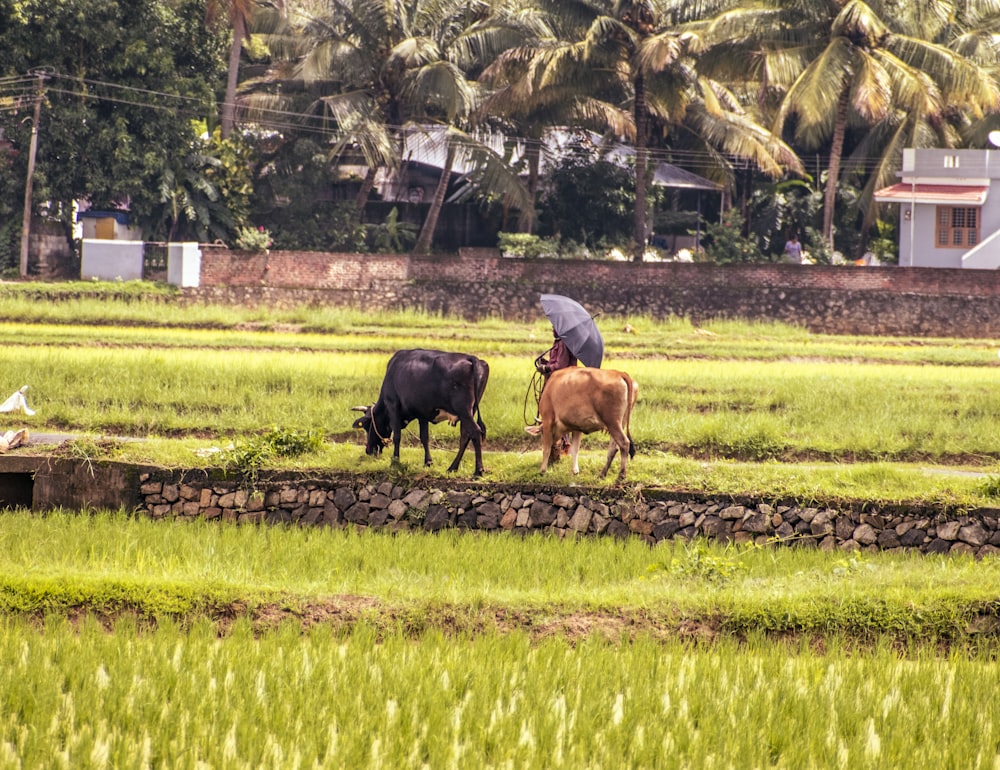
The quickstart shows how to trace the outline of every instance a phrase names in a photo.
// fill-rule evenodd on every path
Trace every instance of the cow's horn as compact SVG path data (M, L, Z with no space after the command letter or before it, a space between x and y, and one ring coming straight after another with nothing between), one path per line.
M353 406L352 408L351 406L351 411L356 411L361 412L363 413L367 411L368 407L362 406Z

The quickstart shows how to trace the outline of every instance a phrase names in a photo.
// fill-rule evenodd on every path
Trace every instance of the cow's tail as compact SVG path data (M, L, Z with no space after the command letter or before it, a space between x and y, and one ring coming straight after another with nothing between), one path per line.
M630 430L630 423L632 407L637 397L638 389L638 385L628 374L624 374L623 378L626 384L627 392L627 401L624 420L626 436L629 442L629 457L634 458L636 451Z
M486 435L486 427L481 418L480 409L480 405L481 399L486 387L489 375L489 367L487 363L480 359L474 359L473 363L474 383L474 407L473 411L477 424L480 428L482 438L485 439Z

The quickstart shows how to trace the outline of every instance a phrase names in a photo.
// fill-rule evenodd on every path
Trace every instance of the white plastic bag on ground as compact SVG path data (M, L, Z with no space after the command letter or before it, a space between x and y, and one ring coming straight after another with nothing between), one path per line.
M29 436L29 432L26 428L16 431L8 431L0 437L0 453L27 443Z
M29 408L24 394L28 389L27 384L13 394L4 402L0 406L0 412L6 413L20 411L30 416L37 412Z

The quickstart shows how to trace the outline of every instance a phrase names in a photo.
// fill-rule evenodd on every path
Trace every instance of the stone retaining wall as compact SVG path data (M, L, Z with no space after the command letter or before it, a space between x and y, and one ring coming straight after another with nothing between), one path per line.
M254 493L231 481L208 479L203 472L162 472L146 472L140 476L140 509L154 518L201 518L246 523L368 527L392 531L459 529L522 534L537 532L562 537L590 536L637 537L652 545L665 540L703 537L734 543L787 544L848 551L915 549L925 553L958 553L982 557L1000 553L1000 509L986 508L957 515L928 511L808 507L749 500L695 499L650 489L632 498L614 498L611 491L509 490L484 485L456 488L442 486L408 487L386 480L276 478L262 482Z

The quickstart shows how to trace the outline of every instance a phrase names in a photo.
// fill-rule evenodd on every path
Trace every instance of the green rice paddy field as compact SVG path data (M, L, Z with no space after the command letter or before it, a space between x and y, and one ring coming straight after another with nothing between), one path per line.
M6 511L0 522L0 767L336 767L735 767L999 767L1000 731L996 707L1000 566L996 561L881 553L832 554L806 549L526 538L412 534L155 522L118 511ZM198 449L252 446L255 437L274 429L319 438L304 455L266 457L272 466L382 472L389 459L368 459L350 428L350 406L374 400L386 361L395 349L422 346L478 353L492 366L482 415L488 426L487 478L502 484L537 483L540 452L523 430L531 362L548 341L547 323L467 322L408 313L371 317L345 310L182 307L155 287L32 286L0 286L0 397L26 384L34 415L0 414L3 430L26 427L38 436L73 435L29 448L91 460L115 457L188 467L209 462ZM631 372L642 388L632 432L640 449L624 493L641 486L833 500L1000 509L999 341L827 337L786 326L721 323L704 327L640 318L602 319L607 366ZM604 440L588 439L577 479L561 466L545 478L553 484L595 484ZM468 478L472 464L447 475L457 431L435 426L431 476ZM405 440L400 474L425 473L413 434Z

